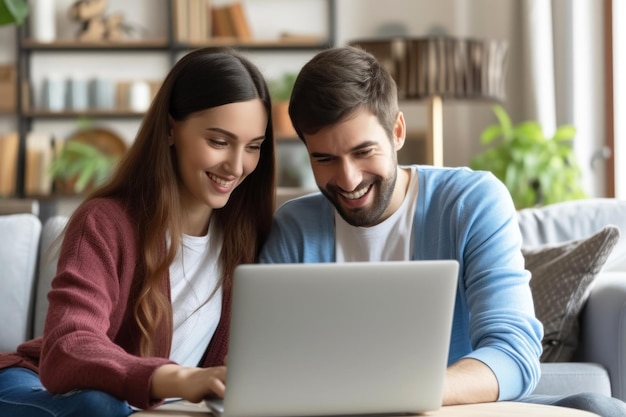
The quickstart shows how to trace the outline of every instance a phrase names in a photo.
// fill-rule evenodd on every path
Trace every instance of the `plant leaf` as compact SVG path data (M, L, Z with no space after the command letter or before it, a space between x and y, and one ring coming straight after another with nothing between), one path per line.
M563 125L558 127L553 137L553 140L561 142L562 141L570 141L575 137L576 133L576 128L571 125Z
M576 159L572 143L576 130L572 125L559 126L553 137L545 137L542 127L537 121L525 121L512 126L510 118L502 106L497 105L492 108L500 124L487 126L480 135L480 142L489 147L480 154L471 159L471 169L490 171L505 184L510 193L516 208L521 208L586 197L581 182L582 174ZM502 136L501 142L496 140Z
M494 140L502 135L502 127L499 125L491 125L486 128L482 133L480 137L480 142L484 145L488 144L494 141Z
M27 0L0 0L0 25L16 24L18 26L22 25L27 17L29 12L29 8Z

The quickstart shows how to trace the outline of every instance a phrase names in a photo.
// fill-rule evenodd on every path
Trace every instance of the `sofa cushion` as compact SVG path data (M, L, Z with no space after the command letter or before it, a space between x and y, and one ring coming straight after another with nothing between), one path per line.
M517 212L518 220L523 240L524 246L534 246L546 244L555 244L567 241L586 238L607 225L614 225L620 228L622 236L609 256L602 271L626 271L626 200L611 198L587 198L589 199L574 200L538 207L522 209Z
M537 318L543 323L544 330L542 362L563 362L572 360L578 344L579 328L578 317L588 294L588 290L596 275L601 269L619 238L619 228L611 225L603 228L598 232L587 238L556 244L522 248L527 268L532 274L530 284Z
M58 257L61 241L61 236L68 220L68 217L63 215L57 215L47 219L43 225L41 234L38 269L38 279L37 283L33 329L33 337L37 337L42 335L46 316L48 308L48 302L47 295L51 288L51 282L56 273Z
M37 258L41 228L41 223L38 217L32 214L14 214L0 216L0 270L0 351L13 351L21 343L30 338L33 303L33 288L35 280Z

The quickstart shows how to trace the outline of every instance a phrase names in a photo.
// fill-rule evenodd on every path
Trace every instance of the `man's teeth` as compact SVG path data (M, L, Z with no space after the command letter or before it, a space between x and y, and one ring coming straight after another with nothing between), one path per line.
M208 175L211 180L219 184L220 185L225 187L228 186L234 182L232 181L226 181L209 173Z
M370 187L366 187L359 190L352 192L348 193L344 192L341 192L341 195L348 199L356 199L360 198L364 195L366 194Z

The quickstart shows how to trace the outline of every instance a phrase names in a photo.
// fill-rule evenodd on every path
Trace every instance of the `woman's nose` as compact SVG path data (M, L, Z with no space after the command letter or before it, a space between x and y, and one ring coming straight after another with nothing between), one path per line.
M234 176L240 177L243 173L243 167L244 163L243 158L243 151L236 149L232 149L229 153L224 165L228 173Z

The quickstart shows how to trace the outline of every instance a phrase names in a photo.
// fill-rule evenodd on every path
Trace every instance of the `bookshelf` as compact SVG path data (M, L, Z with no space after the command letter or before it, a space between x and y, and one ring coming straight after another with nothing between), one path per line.
M108 123L125 120L139 123L143 115L142 111L134 111L118 105L107 109L89 107L83 110L64 109L56 111L41 106L36 98L40 97L33 74L33 60L38 57L53 59L58 56L72 55L74 62L86 62L98 57L113 55L122 60L148 55L165 57L162 70L164 74L175 61L186 52L199 47L233 47L255 56L259 54L278 53L284 55L307 53L312 54L316 51L332 46L335 42L335 0L315 0L324 16L326 28L323 34L299 33L293 30L278 36L254 36L254 26L257 13L261 16L257 19L266 19L259 10L271 3L288 4L277 0L250 0L255 6L245 11L249 34L245 36L235 33L227 35L216 35L213 31L213 23L210 19L213 0L149 0L151 4L162 9L166 22L165 34L140 39L112 41L81 41L61 38L52 42L38 42L31 38L27 24L17 29L17 65L16 83L17 87L16 109L12 117L16 117L19 142L17 153L16 185L14 197L49 199L55 195L29 195L25 194L27 152L26 139L36 122L70 122L79 118L87 118ZM179 32L181 24L185 26L177 8L183 3L188 5L205 5L204 23L190 23L186 26L204 28L203 35L181 36ZM218 6L240 4L235 0L224 0ZM288 2L290 8L299 1L309 2L313 0L293 0ZM279 138L283 140L295 138Z

